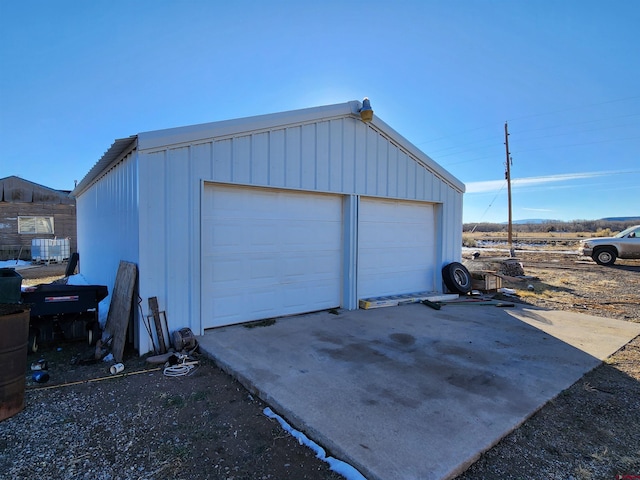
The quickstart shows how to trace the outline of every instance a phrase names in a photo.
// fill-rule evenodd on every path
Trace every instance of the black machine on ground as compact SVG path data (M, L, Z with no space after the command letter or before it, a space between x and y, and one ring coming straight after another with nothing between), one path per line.
M39 285L22 292L22 303L30 305L30 324L29 349L34 352L38 350L38 341L55 341L75 339L86 335L90 344L100 338L99 315L99 302L108 296L108 290L106 286L96 285L70 285L54 283Z

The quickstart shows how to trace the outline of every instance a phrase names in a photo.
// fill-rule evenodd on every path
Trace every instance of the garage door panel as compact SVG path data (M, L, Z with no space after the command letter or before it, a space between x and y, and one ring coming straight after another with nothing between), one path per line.
M216 185L206 186L203 204L208 206L203 214L202 277L202 307L204 328L340 306L342 215L342 197L325 195Z
M295 309L300 308L305 308L307 312L317 310L335 307L336 305L322 299L330 297L334 289L333 285L329 283L306 282L302 284L298 283L286 290L283 296L283 305L288 308L288 313L295 313ZM317 300L309 302L303 302L303 298L309 298L311 293L315 294Z
M290 222L285 226L287 230L281 230L278 235L281 244L286 246L297 247L305 247L305 244L309 239L308 229L312 226L305 223L307 222Z
M212 311L216 311L220 319L221 320L229 324L241 322L241 311L238 310L236 306L247 301L246 295L241 292L236 292L232 294L228 294L214 298L208 299L207 304L207 310Z
M307 297L308 291L308 286L297 284L289 288L284 292L283 297L282 303L285 311L291 311L296 309L305 308L301 299Z
M299 277L299 281L303 281L311 266L307 260L303 252L291 252L289 256L282 259L281 268L281 278L285 279L289 277Z
M435 246L434 216L433 205L420 202L415 202L361 198L359 211L358 258L358 297L363 298L434 290Z
M247 315L249 319L264 318L267 316L274 316L278 305L272 301L273 291L268 284L264 286L252 288L250 294L248 294L248 300L251 305L251 314Z
M255 281L265 280L270 283L275 269L276 270L278 266L278 262L273 258L266 258L262 255L258 256L254 255L247 256L251 266L250 270L242 277L251 279L253 281L249 285L254 285Z
M251 234L245 236L247 248L248 251L253 251L255 246L269 246L273 247L278 237L278 233L270 222L265 220L258 220L253 223L249 232ZM247 229L246 228L243 224L243 229Z
M311 264L313 269L316 273L317 279L334 279L334 257L333 252L317 252L315 258L311 259Z
M217 268L211 271L210 281L213 283L223 284L236 281L240 281L243 277L243 262L236 259L228 259L220 256L217 260Z

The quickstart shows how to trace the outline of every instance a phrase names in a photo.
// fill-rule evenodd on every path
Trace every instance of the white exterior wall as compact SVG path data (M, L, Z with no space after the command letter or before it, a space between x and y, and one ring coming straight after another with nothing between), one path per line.
M140 242L139 265L140 295L143 300L143 311L148 311L147 299L154 296L158 298L159 309L166 312L170 331L188 326L198 335L200 329L192 323L199 318L200 310L200 178L208 173L199 170L200 165L191 159L192 152L187 147L157 152L153 154L139 153L140 191Z
M401 199L427 202L433 205L436 228L436 263L439 267L460 259L462 236L462 207L463 185L378 118L365 125L357 116L359 101L350 103L257 117L143 133L137 135L137 149L92 179L88 174L77 197L78 237L82 273L93 283L106 284L112 291L119 260L137 262L139 273L139 293L143 301L143 311L147 312L147 298L157 296L160 310L166 310L170 331L189 325L196 334L204 333L200 326L201 302L200 239L201 204L205 183L209 182L344 194L344 291L352 297L347 308L354 308L355 260L357 213L360 196ZM145 334L139 337L138 348L142 354L152 347Z
M173 131L167 132L167 139L176 143L164 147L159 132L152 132L151 139L142 134L138 136L140 176L140 244L146 246L140 250L140 286L142 299L157 295L161 310L166 309L171 329L188 326L197 334L203 333L200 327L200 217L201 197L205 182L272 187L343 194L348 197L361 195L422 201L434 204L438 234L436 259L440 266L460 259L462 227L462 193L458 187L446 182L440 174L429 170L410 152L402 147L374 124L365 124L354 116L344 116L275 128L267 128L219 136L219 131L198 131L197 138L187 142Z
M93 184L77 198L78 252L80 256L80 273L92 284L107 285L111 297L120 260L138 263L139 240L138 203L138 179L137 156L135 151L128 154L102 176L99 181ZM107 311L101 311L101 316L106 316Z

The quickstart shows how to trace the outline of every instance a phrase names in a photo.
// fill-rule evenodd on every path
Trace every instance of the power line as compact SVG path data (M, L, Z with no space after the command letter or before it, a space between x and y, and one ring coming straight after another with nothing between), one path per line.
M597 119L571 123L567 123L560 125L555 125L543 127L532 129L518 130L519 133L525 133L537 131L544 130L559 128L576 125L580 125L597 122L629 117L636 116L640 115L640 113L634 113L630 114L622 115L611 117L601 118Z
M625 124L621 125L612 125L601 127L587 129L560 133L546 135L535 137L531 137L523 136L525 137L518 136L518 140L521 142L524 142L532 140L536 140L555 137L571 135L576 135L589 132L600 131L607 129L615 128L619 128L634 125L632 124Z
M582 105L556 110L541 113L526 115L509 119L509 121L513 121L518 120L548 115L586 108L614 103L631 100L640 99L640 96L631 96L595 103ZM495 128L495 122L484 126L476 127L458 132L418 142L413 142L416 146L449 138L480 130L491 128ZM630 116L639 115L636 113L634 114L630 114ZM546 128L557 128L555 127L543 127ZM601 121L599 119L593 121ZM613 118L620 118L618 117L610 117Z
M635 99L639 99L640 96L631 96L633 97L628 97L612 100L596 103L584 105L580 106L570 107L563 109L543 113L527 115L519 117L513 118L512 117L511 121L518 120L540 116L548 115L586 108L624 101L629 100Z
M626 138L613 138L602 140L561 145L547 146L535 148L516 149L513 153L517 155L523 153L553 149L559 149L577 147L602 143L627 141L640 139L640 137L628 137ZM455 155L459 155L466 152L483 150L489 148L498 147L497 143L493 145L476 149L469 149L442 155L429 155L440 163L440 158L448 157ZM488 155L476 157L458 162L448 163L444 162L443 166L447 167L469 163L490 158L496 158L497 154L495 155ZM554 134L546 137L537 137L540 138L546 138L555 136ZM528 140L534 139L533 137Z
M577 143L572 144L548 146L536 148L515 149L513 153L516 155L529 152L540 151L554 149L552 150L559 149L577 147L602 143L628 141L640 139L640 137L630 137L626 138L613 138L605 140ZM477 157L459 162L447 163L443 166L447 167L469 163L490 158L497 158L497 155L487 155L485 156ZM440 161L438 159L465 152L457 152L452 154L442 155L433 159Z
M478 225L478 224L482 222L482 220L500 194L503 189L507 183L506 179L498 191L485 210L481 216L475 227L473 228L472 233Z
M493 144L495 145L489 145L472 149L468 149L450 153L439 155L434 155L440 158L448 157L454 155L458 155L467 152L473 152L490 148L494 148L498 144Z
M458 144L443 148L429 151L429 156L436 156L440 158L472 151L481 150L497 146L497 139L493 137L464 143ZM624 123L626 124L610 125L580 130L578 130L535 137L522 136L518 135L519 142L562 136L572 135L614 128L620 128L628 126L633 126L636 124ZM544 127L536 129L522 130L516 130L517 135L524 132L529 132L561 128L567 126L580 125L613 119L640 115L640 113L595 120L558 125L550 127ZM461 148L467 146L480 144L492 141L492 144L477 148L466 149L458 150ZM451 150L457 150L449 153L443 153Z
M492 137L493 138L487 138L470 142L457 144L452 146L442 148L434 151L430 149L430 155L438 155L440 151L441 152L442 152L453 149L464 147L469 145L473 145L486 142L494 142L497 140L496 139Z
M415 143L415 145L421 145L427 143L435 142L440 140L449 138L463 134L479 130L490 128L494 128L496 124L489 124L482 127L477 127L459 132L457 132L454 134L446 135L432 139L419 142Z
M486 159L491 158L495 159L497 157L494 155L485 155L487 156L480 157L476 157L471 159L453 163L449 163L443 166L447 167L464 164Z
M545 147L530 149L518 150L517 153L529 152L533 151L537 151L549 149L568 148L572 147L588 145L611 142L616 141L624 141L635 140L640 139L640 136L636 137L625 138L602 140L598 141L586 142L574 144L554 146Z

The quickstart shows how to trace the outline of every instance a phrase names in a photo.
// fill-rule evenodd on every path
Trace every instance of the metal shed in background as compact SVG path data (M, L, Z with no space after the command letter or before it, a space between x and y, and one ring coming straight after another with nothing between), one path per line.
M259 319L337 307L356 309L360 298L383 295L442 290L441 266L461 258L463 184L377 117L366 123L360 117L360 101L247 118L148 132L117 140L71 193L77 197L78 249L82 259L82 272L90 282L113 286L119 260L134 262L139 266L139 294L144 299L155 295L168 316L170 330L188 326L198 335L208 328ZM143 335L137 341L141 354L152 347Z

